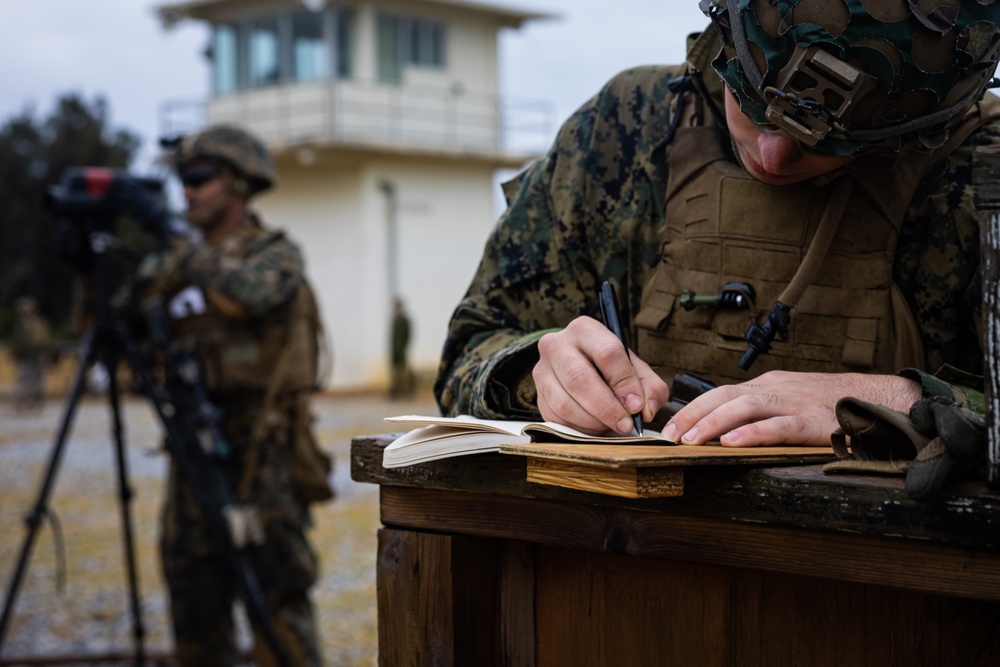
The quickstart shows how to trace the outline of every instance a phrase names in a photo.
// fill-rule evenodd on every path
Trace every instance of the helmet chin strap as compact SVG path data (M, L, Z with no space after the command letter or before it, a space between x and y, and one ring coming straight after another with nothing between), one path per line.
M743 24L740 18L740 13L737 0L727 0L727 7L729 14L730 27L732 31L735 50L745 73L752 86L758 91L762 90L763 78L750 51Z

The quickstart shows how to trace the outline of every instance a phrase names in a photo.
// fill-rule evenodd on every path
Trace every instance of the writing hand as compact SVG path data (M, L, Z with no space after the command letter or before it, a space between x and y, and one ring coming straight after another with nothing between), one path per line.
M633 351L631 362L620 340L598 320L584 316L574 320L563 330L547 334L539 340L538 349L540 358L532 372L538 397L538 407L543 419L564 424L590 434L600 434L612 430L624 434L633 431L632 413L641 412L645 420L650 421L669 396L668 386Z
M921 395L919 383L897 376L849 374L796 373L772 371L745 383L718 387L698 397L676 413L664 429L667 438L680 440L684 444L701 444L719 438L724 446L752 446L777 444L830 445L830 434L838 427L834 409L837 401L842 397L851 396L906 412Z

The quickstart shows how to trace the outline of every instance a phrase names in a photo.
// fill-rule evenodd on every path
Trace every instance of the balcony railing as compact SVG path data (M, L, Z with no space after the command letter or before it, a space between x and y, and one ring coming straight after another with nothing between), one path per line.
M548 103L537 101L518 101L446 87L382 84L350 80L283 84L215 96L206 101L167 100L161 107L161 134L168 136L194 131L208 124L235 123L248 128L270 145L295 145L348 143L353 144L496 153L530 154L544 151L552 137L552 110Z

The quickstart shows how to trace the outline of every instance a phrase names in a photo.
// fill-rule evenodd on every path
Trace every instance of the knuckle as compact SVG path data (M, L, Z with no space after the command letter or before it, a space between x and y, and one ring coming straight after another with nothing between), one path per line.
M764 431L759 423L750 423L740 427L740 431L744 434L742 439L753 441L762 441L765 435Z
M721 391L726 403L727 402L731 402L746 396L744 385L724 385L712 391Z
M614 339L608 339L596 345L592 352L592 357L594 361L599 368L605 368L614 362L616 357L623 349L618 341Z
M567 415L570 405L570 401L567 396L561 394L561 395L547 397L547 403L551 411L556 415Z
M553 332L542 335L537 344L540 355L544 357L549 355L559 348L559 344L558 333Z
M576 395L586 390L593 380L593 375L588 368L580 366L575 366L568 369L565 374L564 381L564 385L567 391L572 395Z
M764 373L756 379L755 383L762 385L779 385L791 381L793 374L787 371L781 370L772 370Z
M531 374L537 391L540 395L544 393L545 387L546 373L541 369L541 364L537 364L532 368Z

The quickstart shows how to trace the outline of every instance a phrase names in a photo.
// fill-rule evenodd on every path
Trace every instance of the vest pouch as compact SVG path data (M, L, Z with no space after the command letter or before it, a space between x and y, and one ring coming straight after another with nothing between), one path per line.
M332 457L319 447L312 424L312 418L306 402L302 401L294 409L291 421L290 456L290 473L291 481L296 493L303 502L310 503L327 501L333 498L335 494L329 480L334 466Z
M279 330L271 329L260 338L236 334L232 335L218 349L216 355L207 355L209 368L208 376L210 388L222 392L266 391L285 341L285 335ZM316 385L315 356L304 342L308 340L304 335L293 336L285 381L281 385L281 391L313 391Z
M299 290L292 308L292 320L289 324L288 338L282 345L287 346L289 355L282 388L287 391L314 391L318 385L321 327L319 323L317 309L310 289L304 286Z
M713 329L716 335L723 341L742 341L745 347L746 333L751 323L758 321L752 317L753 312L748 309L729 310L725 309L706 309L713 313ZM760 319L762 323L766 318L766 312L761 315Z
M317 384L318 336L314 320L315 310L292 307L291 311L251 321L223 321L225 325L225 333L209 342L202 357L205 362L208 387L214 391L225 393L229 392L266 391L279 360L286 347L289 355L283 374L284 379L279 389L283 391L314 391ZM308 299L311 303L311 295L305 290L300 290L297 299Z
M665 244L661 249L661 258L644 287L639 308L632 320L633 327L636 335L634 346L637 353L653 370L659 374L660 361L656 353L661 347L665 333L676 308L678 300L677 289L669 274L669 250Z
M636 350L641 358L649 364L654 370L658 372L659 361L655 354L655 350L659 349L664 342L664 333L674 311L677 307L678 295L655 290L655 298L647 298L633 320L636 331Z
M269 371L273 366L276 355L267 353L268 348L280 348L279 341L268 341L275 336L269 336L262 340L248 332L230 329L225 337L203 355L205 362L207 383L211 390L222 393L264 392L268 387Z
M646 329L656 332L660 332L664 331L672 313L676 305L677 299L676 295L663 295L667 297L662 301L644 306L637 314L634 320L635 325L639 329Z

